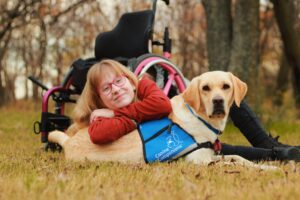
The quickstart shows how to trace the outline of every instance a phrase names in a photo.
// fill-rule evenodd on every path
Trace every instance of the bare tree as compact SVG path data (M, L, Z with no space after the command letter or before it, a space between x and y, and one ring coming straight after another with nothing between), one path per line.
M249 84L250 90L256 88L258 73L259 50L258 46L259 42L259 0L250 1L244 0L233 1L233 5L230 0L219 1L217 0L204 0L203 3L205 7L207 22L207 38L208 60L210 70L229 70L235 73L243 80ZM248 94L256 94L251 92Z
M207 21L207 46L209 66L209 70L228 70L230 59L231 52L232 30L231 5L231 0L221 0L223 1L215 0L202 0L203 4L205 8Z
M6 102L14 98L15 76L21 72L17 70L13 73L8 73L8 71L11 67L7 59L11 59L11 54L19 55L18 59L24 64L25 72L39 77L43 80L44 69L47 53L47 35L55 24L60 23L61 19L69 13L71 13L86 3L91 2L91 0L79 0L64 7L51 4L51 1L45 0L44 1L38 0L19 0L15 1L1 1L0 14L0 22L1 20L0 32L0 105L2 105ZM33 86L33 93L35 98L37 98L38 92L37 88ZM19 38L23 35L22 32L27 29L32 29L28 31L25 38ZM17 41L27 38L28 42L25 42L17 44ZM30 88L26 87L24 88L28 90ZM21 44L25 46L20 46Z
M235 10L235 14L233 22L233 36L231 54L229 66L229 70L235 72L241 78L248 83L252 83L251 86L255 86L255 84L251 81L256 79L257 75L258 59L258 49L259 29L258 25L259 9L259 1L257 0L250 1L244 0L236 1Z
M14 91L14 81L15 77L7 77L9 76L7 72L5 63L3 59L6 59L7 49L12 35L12 31L17 28L21 26L25 22L30 21L30 16L34 16L34 10L41 0L30 0L26 1L13 1L15 2L7 1L1 1L0 14L0 19L1 23L0 30L0 81L0 105L10 100L15 97L11 95L11 91Z
M176 57L176 64L182 67L182 71L185 76L190 79L197 75L201 74L202 72L207 71L206 57L205 38L205 27L204 9L201 3L197 1L191 0L186 0L184 1L178 1L175 5L171 5L171 13L170 13L172 21L171 28L171 35L175 36L173 37L173 52Z
M283 1L277 0L272 0L274 7L275 15L280 29L281 35L284 45L284 53L288 64L291 68L293 80L293 89L296 106L300 111L300 25L299 21L300 5L298 1L290 0ZM300 112L299 115L300 117Z

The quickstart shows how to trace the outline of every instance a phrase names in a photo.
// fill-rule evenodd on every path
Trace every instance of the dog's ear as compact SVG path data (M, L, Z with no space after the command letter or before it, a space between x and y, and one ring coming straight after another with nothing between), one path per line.
M245 96L247 92L247 84L242 81L237 77L236 76L229 72L233 85L233 87L234 99L237 106L239 107L241 102Z
M201 107L202 103L201 105L200 88L200 80L198 77L193 79L192 80L190 84L187 88L183 93L182 96L185 102L189 105L196 111L200 111Z

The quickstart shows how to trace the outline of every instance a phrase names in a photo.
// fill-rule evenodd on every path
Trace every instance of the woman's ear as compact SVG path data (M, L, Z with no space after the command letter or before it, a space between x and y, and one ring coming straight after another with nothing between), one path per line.
M233 85L233 89L234 99L237 106L239 107L241 102L244 98L247 92L247 84L239 79L239 78L234 75L230 72L228 72L230 75Z
M187 88L183 93L182 96L185 102L190 106L197 112L201 112L201 108L203 107L201 102L200 89L200 81L199 77L193 78L190 84Z

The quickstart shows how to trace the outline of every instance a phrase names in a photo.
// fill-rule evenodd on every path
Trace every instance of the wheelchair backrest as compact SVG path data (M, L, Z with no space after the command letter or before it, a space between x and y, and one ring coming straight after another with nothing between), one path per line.
M120 19L118 23L114 29L108 32L104 32L99 34L96 38L95 45L95 56L98 61L104 58L109 58L114 59L118 57L126 58L130 58L137 57L141 55L149 52L148 42L152 39L153 28L154 18L154 14L152 10L147 10L136 12L123 14Z
M128 59L138 57L149 52L148 42L152 39L153 28L154 22L154 13L151 9L143 11L128 13L122 15L118 23L115 28L110 31L101 33L96 37L95 44L95 58L81 59L76 60L71 66L71 70L67 76L62 84L64 86L70 83L75 87L75 91L79 94L81 93L83 88L86 81L86 75L90 67L94 64L105 58L113 59L118 61L127 66Z

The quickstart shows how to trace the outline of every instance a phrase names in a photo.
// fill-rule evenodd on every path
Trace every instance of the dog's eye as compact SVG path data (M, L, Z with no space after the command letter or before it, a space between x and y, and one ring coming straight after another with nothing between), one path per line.
M231 87L227 84L224 84L223 87L224 90L226 90L230 88Z
M210 89L208 85L206 85L201 88L205 91L210 91Z

